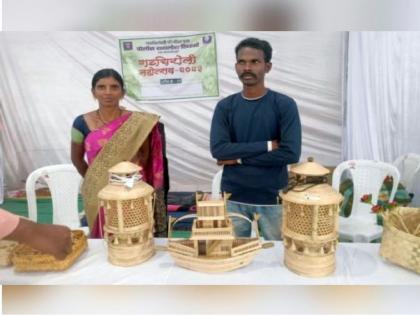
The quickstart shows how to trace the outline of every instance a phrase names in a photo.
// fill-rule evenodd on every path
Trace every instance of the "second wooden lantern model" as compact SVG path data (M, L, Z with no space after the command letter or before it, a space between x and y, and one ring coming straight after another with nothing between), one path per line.
M295 175L295 182L289 190L280 194L283 201L283 213L282 228L285 250L285 264L291 271L305 276L316 277L330 275L335 269L335 252L338 239L338 222L339 204L342 199L341 195L333 190L331 186L327 184L327 176L329 170L314 162L312 158L308 158L309 161L291 168L290 172Z
M129 266L141 263L154 255L154 247L153 228L154 224L153 215L153 204L154 188L141 180L140 171L142 168L130 162L122 162L109 169L109 184L100 191L98 195L100 207L104 209L105 214L104 231L104 238L108 244L108 259L113 264L121 266Z

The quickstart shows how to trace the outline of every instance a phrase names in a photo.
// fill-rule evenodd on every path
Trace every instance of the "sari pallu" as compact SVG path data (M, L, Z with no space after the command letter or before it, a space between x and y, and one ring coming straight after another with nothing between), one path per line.
M97 196L99 191L108 184L108 169L122 161L131 161L136 158L139 151L143 144L149 145L149 156L145 165L141 165L142 169L143 180L154 187L156 195L154 214L155 224L155 234L159 236L165 236L167 231L166 214L166 205L164 201L163 181L164 179L164 169L161 136L157 125L159 117L157 115L137 112L134 112L120 117L99 129L89 133L85 140L85 149L89 166L82 187L82 191L87 219L92 238L97 238L103 236L101 225L105 222L104 217L103 210L99 211L98 198Z

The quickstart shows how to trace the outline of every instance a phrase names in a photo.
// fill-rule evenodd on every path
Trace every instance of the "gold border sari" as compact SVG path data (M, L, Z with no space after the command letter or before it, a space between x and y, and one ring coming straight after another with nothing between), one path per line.
M158 122L159 116L153 114L141 112L133 112L127 120L103 147L87 170L82 187L82 192L87 220L91 232L98 214L99 208L97 196L100 190L108 184L108 169L122 161L129 161L133 159L142 145L148 137L153 128Z

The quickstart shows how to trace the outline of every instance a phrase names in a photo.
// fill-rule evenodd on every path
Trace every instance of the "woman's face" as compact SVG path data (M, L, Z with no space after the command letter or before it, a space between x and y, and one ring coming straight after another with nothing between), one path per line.
M124 97L124 92L121 86L117 80L112 77L106 77L97 81L96 85L92 91L93 96L98 100L100 106L111 107L119 107L119 101Z

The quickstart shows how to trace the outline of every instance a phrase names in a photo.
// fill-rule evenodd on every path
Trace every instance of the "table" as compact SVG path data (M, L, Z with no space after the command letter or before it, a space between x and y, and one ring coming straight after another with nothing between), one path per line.
M0 284L6 285L19 284L31 285L35 284L52 285L102 285L115 284L138 285L296 285L352 285L356 284L367 285L420 285L420 275L387 262L379 256L379 244L363 243L340 243L337 249L335 274L321 278L309 278L298 275L288 270L284 265L283 244L279 241L274 242L274 247L260 250L254 260L246 267L229 272L217 274L211 274L201 273L181 268L176 265L167 251L160 250L149 260L141 264L130 267L120 267L110 264L107 259L107 248L103 240L92 239L88 240L88 249L76 262L72 267L63 272L40 272L22 273L14 272L12 267L0 268ZM155 239L155 245L166 245L167 239Z

